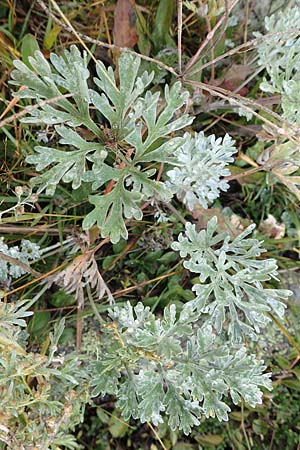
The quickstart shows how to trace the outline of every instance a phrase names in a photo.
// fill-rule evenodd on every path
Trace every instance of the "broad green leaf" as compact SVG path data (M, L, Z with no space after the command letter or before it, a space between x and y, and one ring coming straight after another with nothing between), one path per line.
M154 44L156 51L160 50L166 47L177 47L173 39L170 34L170 29L172 21L173 12L174 4L173 0L160 0L156 13L154 25L152 35L152 40Z
M31 69L32 68L29 62L29 56L33 56L35 52L35 51L39 51L39 46L37 41L34 35L33 35L29 33L27 35L26 33L22 39L21 51L22 57L23 62Z
M96 196L90 196L90 202L96 207L93 211L87 215L83 222L83 229L90 229L96 222L101 230L102 237L110 236L111 243L115 243L119 241L121 237L127 239L128 235L125 223L125 218L134 218L139 221L142 217L142 213L140 209L137 205L141 199L141 195L136 192L126 190L121 179L116 185L112 191L106 195Z

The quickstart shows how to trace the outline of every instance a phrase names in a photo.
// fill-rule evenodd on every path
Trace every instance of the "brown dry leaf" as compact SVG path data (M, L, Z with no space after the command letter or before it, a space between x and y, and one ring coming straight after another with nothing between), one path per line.
M260 224L259 229L267 236L274 239L280 239L284 237L285 233L285 224L283 223L278 223L275 217L271 214L269 214L267 218Z
M249 65L245 64L232 64L232 65L225 74L224 81L230 81L228 80L237 81L244 81L251 72L253 71Z
M14 48L14 45L10 39L1 31L0 32L0 55L3 56L9 57L10 55L14 57L19 59L21 56L20 52Z
M283 144L274 145L265 149L257 159L257 162L263 166L267 170L271 170L271 173L275 175L282 184L284 184L300 201L300 191L299 187L300 183L300 175L292 175L299 170L300 164L300 155L298 146L292 142L288 142Z
M94 291L99 301L105 294L108 296L110 303L114 302L111 292L104 281L98 269L97 263L92 252L87 252L76 257L67 267L52 278L51 281L58 285L67 293L74 294L79 308L82 308L84 303L84 288L88 283L93 291Z
M212 217L216 216L218 220L218 229L221 231L226 231L233 238L240 234L249 224L250 226L250 221L246 219L243 219L236 215L229 216L222 214L221 208L215 208L205 209L199 205L196 205L191 213L192 217L198 221L197 226L200 230L206 228L208 222Z
M229 91L234 91L245 81L247 77L252 71L249 65L233 64L221 79L215 81L216 85L225 89ZM244 87L238 91L238 95L245 96L249 91L247 87Z
M84 305L84 290L85 286L89 285L90 289L94 292L98 301L106 294L109 300L110 304L114 303L114 299L110 291L102 277L98 269L98 266L93 253L88 251L81 255L77 256L67 267L49 280L50 283L54 283L61 287L66 293L74 294L77 304L77 318L76 327L77 329L76 344L78 350L81 346L81 342L83 323L81 315Z
M122 47L133 47L138 41L138 36L136 28L136 14L133 0L118 0L115 8L114 15L114 27L113 31L114 37L114 41L115 45Z

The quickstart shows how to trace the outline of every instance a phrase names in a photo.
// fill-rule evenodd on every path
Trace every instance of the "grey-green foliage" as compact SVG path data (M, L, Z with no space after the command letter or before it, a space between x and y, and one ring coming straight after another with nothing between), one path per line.
M113 321L110 325L110 346L100 353L100 360L93 366L97 374L92 382L94 387L93 395L109 393L118 397L117 405L121 408L124 419L139 418L142 422L151 421L156 425L162 422L165 414L172 431L178 428L186 434L190 433L192 427L199 424L201 417L216 417L220 420L228 420L229 407L225 399L230 396L235 405L242 400L253 406L262 402L262 393L259 386L271 389L270 374L261 374L265 368L262 361L256 361L253 355L248 355L245 346L226 344L218 337L209 323L193 324L196 318L195 314L186 315L184 311L177 318L175 305L165 308L163 319L157 319L149 308L139 303L134 308L128 303L125 307L113 309L110 314Z
M176 150L175 155L178 166L167 172L169 179L167 186L182 199L191 211L197 203L206 209L209 204L219 197L220 191L226 191L230 185L222 178L229 175L230 171L226 166L233 161L232 155L237 151L230 136L226 134L223 139L221 138L216 139L214 135L205 137L203 132L196 133L194 137L187 133L184 136L184 143Z
M150 197L157 196L164 201L170 199L171 194L162 182L153 180L156 171L155 164L162 162L174 163L173 153L183 142L182 137L168 138L171 134L189 125L193 119L186 114L181 114L176 117L176 112L187 102L188 92L182 92L181 84L177 82L170 88L166 85L164 95L164 106L159 92L145 91L154 76L145 72L139 77L140 59L124 53L119 60L119 81L118 85L112 67L106 69L101 61L96 62L97 75L94 79L95 89L89 89L88 82L89 74L86 55L82 55L76 47L72 46L70 50L64 50L62 57L51 53L50 64L39 51L35 52L35 56L29 58L33 71L20 61L15 61L16 70L12 72L13 84L28 87L15 94L22 98L30 98L42 103L40 107L31 111L31 115L22 120L29 123L42 123L54 126L57 133L61 138L57 147L47 146L36 146L34 154L27 157L27 162L34 164L38 171L46 170L41 176L35 177L32 181L32 186L38 186L38 193L45 189L47 194L53 195L57 184L62 181L71 182L73 190L80 187L83 182L90 182L97 195L91 195L89 199L94 208L86 217L83 223L83 228L88 229L97 222L103 237L109 236L112 242L116 242L122 237L127 239L126 218L142 219L141 203ZM92 107L97 110L100 120L106 120L109 124L108 130L102 127L91 118L90 111ZM106 183L114 181L109 193L103 195ZM87 140L82 131L85 127L93 135Z
M50 334L50 343L48 356L42 354L26 351L28 335L25 330L26 325L25 318L32 314L28 309L32 304L26 300L17 304L0 302L0 414L1 418L0 441L6 444L8 449L15 450L34 448L42 448L46 450L52 450L61 446L72 450L79 448L74 436L68 434L83 418L84 406L88 399L87 373L82 368L76 355L63 356L57 354L58 341L64 329L64 321L59 322L55 327L54 332Z
M28 240L22 240L20 248L17 246L13 246L9 247L5 242L4 244L4 237L0 238L0 282L4 282L11 278L17 278L26 273L24 269L18 265L12 264L2 259L1 258L1 253L11 257L20 261L26 264L28 264L36 259L40 258L40 246Z
M49 359L41 359L41 369L48 385L48 397L41 388L42 399L51 407L54 396L61 399L69 388L84 396L84 384L78 388L77 382L90 377L94 395L115 394L125 420L131 417L159 424L166 416L171 429L182 429L186 434L204 417L216 416L221 420L227 420L229 408L226 398L230 396L234 404L242 400L253 406L262 401L261 387L271 388L269 374L263 374L264 364L248 354L241 341L247 335L254 337L268 320L266 313L273 310L282 317L284 307L281 301L287 297L288 291L264 288L263 283L277 278L276 265L274 259L259 259L263 251L258 240L247 238L252 226L232 241L226 233L217 234L217 222L213 218L199 234L189 222L186 227L186 236L181 235L172 248L190 259L183 264L192 272L199 274L199 283L194 286L196 298L187 302L178 315L174 305L165 308L162 320L141 305L116 306L110 313L111 320L102 326L102 347L96 363L86 366L82 374L74 358L74 365L63 364L57 369L52 367L54 351L50 350ZM236 151L230 136L217 139L213 136L205 138L203 133L182 136L176 132L190 125L193 119L180 111L187 101L188 95L177 81L171 88L166 84L163 100L159 93L149 89L153 75L146 72L139 76L140 59L124 53L118 60L118 77L101 62L97 62L93 88L88 85L89 74L86 57L74 46L59 56L51 54L49 63L39 51L30 60L33 71L19 61L15 62L16 69L12 74L14 85L27 87L15 95L42 103L23 121L53 126L60 139L55 146L38 146L26 160L44 173L32 180L32 185L51 195L60 181L72 183L72 189L79 188L83 182L89 182L94 192L88 199L95 208L84 218L83 227L87 230L97 222L103 237L109 236L112 243L127 237L125 219L142 219L141 202L154 197L168 202L175 192L191 209L198 203L205 207L229 187L223 177L230 174L227 167ZM30 368L38 357L22 350L12 362L22 369L23 359ZM164 183L154 179L159 163L167 163L169 180ZM15 401L23 403L24 380L18 376L13 382L21 384L13 388L19 396ZM10 372L11 356L7 354L4 373ZM61 376L63 380L59 386L56 379ZM225 330L231 335L228 341ZM34 402L41 402L39 395ZM101 121L109 126L100 126Z
M287 290L264 288L263 282L273 279L277 280L277 267L275 259L258 259L265 250L261 246L261 242L256 239L246 237L253 231L254 225L250 226L239 235L232 240L226 232L217 233L217 220L215 216L208 222L206 230L196 231L195 225L188 222L186 226L185 236L181 233L178 238L178 242L172 243L172 248L180 252L181 257L189 259L184 262L184 266L191 272L199 274L199 282L192 287L196 294L196 298L185 305L187 317L194 310L209 315L209 321L214 327L217 332L221 332L227 316L229 320L228 332L234 342L240 341L244 334L249 335L253 338L270 320L266 313L272 311L280 317L284 314L284 304L279 300L284 300L293 293Z
M272 93L278 93L282 95L281 103L284 117L291 122L300 122L300 103L299 99L300 79L300 36L300 11L299 7L295 7L284 10L265 18L265 24L266 32L271 35L260 41L257 47L259 56L259 64L267 69L268 78L263 81L260 86L262 90ZM260 32L255 35L261 37Z

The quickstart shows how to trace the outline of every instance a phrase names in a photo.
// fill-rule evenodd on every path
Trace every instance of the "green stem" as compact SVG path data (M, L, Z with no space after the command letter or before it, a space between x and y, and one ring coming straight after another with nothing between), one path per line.
M101 326L105 322L102 318L98 311L94 301L92 295L91 291L90 286L91 285L87 284L87 290L88 298L90 302L92 308Z
M299 357L300 355L300 348L296 341L295 340L281 322L271 313L269 313L269 315L272 319L275 324L277 325L281 332L285 335L287 339L297 352Z

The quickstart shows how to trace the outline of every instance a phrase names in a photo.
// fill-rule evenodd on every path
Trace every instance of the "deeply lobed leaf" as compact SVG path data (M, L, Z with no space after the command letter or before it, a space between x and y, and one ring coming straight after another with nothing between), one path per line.
M253 355L248 356L245 347L222 342L214 332L211 325L205 323L196 331L192 325L198 316L191 314L188 318L184 311L178 317L174 304L165 309L163 319L158 319L139 302L134 308L128 303L123 307L117 307L110 313L113 320L112 327L106 328L112 330L113 344L101 353L100 360L95 366L96 375L92 383L95 387L94 393L114 393L118 399L118 405L121 409L123 417L127 420L131 417L138 418L143 422L150 421L157 425L163 421L164 413L168 418L168 423L172 430L179 428L186 434L190 433L192 427L199 424L201 416L212 417L217 416L219 420L228 420L229 407L224 400L229 393L235 403L245 399L252 406L263 401L260 386L271 389L270 374L262 374L264 367L263 363L255 361Z
M185 235L180 234L177 241L172 244L173 249L180 252L181 257L190 257L183 265L192 272L199 274L199 284L194 284L193 289L196 293L196 299L184 305L187 311L196 311L209 314L210 320L217 332L221 332L224 323L227 318L230 320L229 333L233 341L239 341L245 333L254 337L270 319L265 312L272 311L280 317L284 314L284 304L279 300L284 300L293 293L287 290L265 289L262 282L277 278L277 267L275 259L256 259L265 251L258 240L246 237L253 231L253 224L233 240L225 233L217 233L217 218L215 217L208 222L207 229L197 232L193 224L187 222Z

